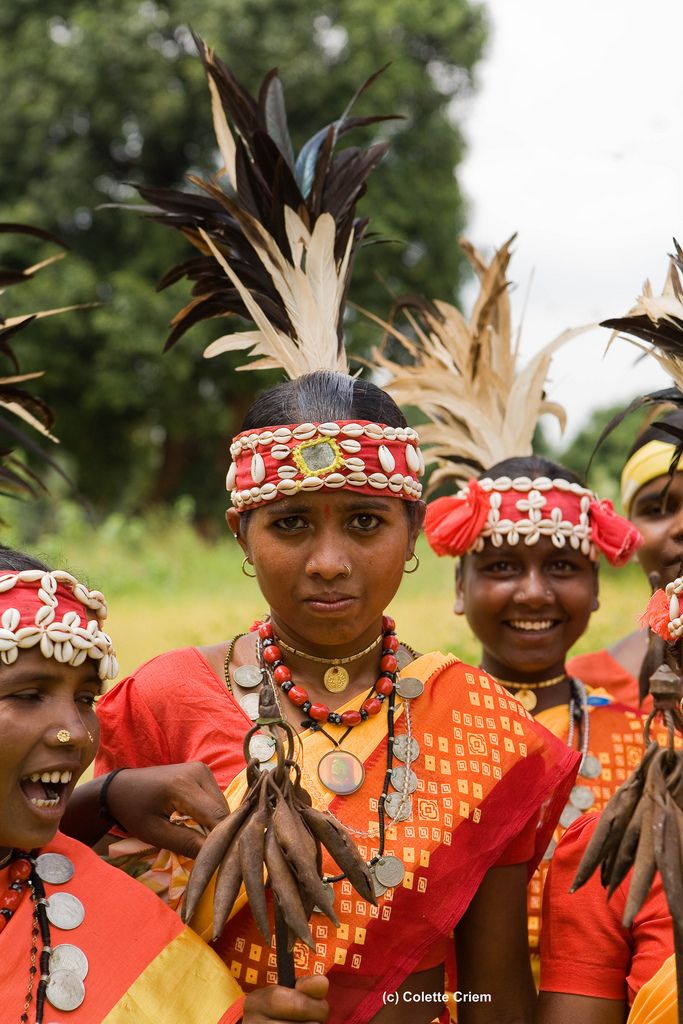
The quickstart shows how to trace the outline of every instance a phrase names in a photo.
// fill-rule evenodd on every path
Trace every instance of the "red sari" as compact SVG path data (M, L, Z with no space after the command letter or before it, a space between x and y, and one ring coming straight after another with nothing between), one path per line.
M531 874L546 847L574 779L579 757L536 722L508 692L483 672L434 653L417 659L407 671L425 680L425 693L411 703L412 729L421 751L413 766L419 781L411 818L387 831L385 851L397 855L407 868L403 883L381 897L377 909L362 901L345 882L337 887L337 907L342 924L338 930L317 914L312 921L317 952L296 946L299 973L328 973L330 981L331 1022L362 1024L381 1008L383 991L393 991L414 971L444 962L452 933L490 867L525 862ZM207 761L225 786L224 765L240 762L227 794L232 807L239 797L243 764L241 749L247 719L223 686L217 703L218 681L210 670L193 679L185 669L200 658L197 651L181 651L162 656L113 689L98 706L103 734L97 772L108 771L117 764L148 763L146 722L151 716L156 737L180 734L174 724L189 716L179 748L167 746L166 761L180 761L190 749L193 757ZM314 775L320 751L331 746L320 734L303 734L303 779L317 805L328 806L344 823L362 832L377 827L377 804L386 771L386 722L381 714L353 732L344 746L360 755L366 771L364 786L351 796L324 797ZM215 947L245 990L276 982L274 951L265 945L246 905L237 909ZM218 765L212 763L215 738L223 722L224 728ZM369 858L377 850L377 840L358 840L362 853ZM206 721L196 711L210 703L219 714ZM404 715L396 714L396 735L405 731ZM183 688L169 687L168 679L183 675ZM206 918L193 923L203 934Z

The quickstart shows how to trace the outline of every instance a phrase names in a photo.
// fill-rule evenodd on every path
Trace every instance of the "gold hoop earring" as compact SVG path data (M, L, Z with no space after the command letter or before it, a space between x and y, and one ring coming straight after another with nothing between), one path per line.
M411 574L417 571L419 567L420 563L419 556L414 552L411 557L415 559L415 563L413 567L408 569L404 567L403 573L407 574Z
M256 574L249 574L246 570L245 565L250 564L248 556L245 556L242 563L241 570L243 574L248 578L252 579L256 577Z

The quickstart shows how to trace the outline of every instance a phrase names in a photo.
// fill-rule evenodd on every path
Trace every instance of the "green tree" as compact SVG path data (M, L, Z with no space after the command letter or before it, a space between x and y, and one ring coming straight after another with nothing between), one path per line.
M608 435L594 454L595 445L603 430L617 414L622 412L627 404L626 400L623 404L594 410L585 424L565 450L553 456L585 479L590 460L593 454L588 483L602 497L611 498L617 505L619 500L619 486L622 469L643 421L643 412L630 415L612 432Z
M213 516L224 500L216 483L227 464L227 441L264 376L234 374L235 360L203 361L202 348L226 326L198 326L169 355L161 356L169 319L188 298L186 282L157 295L153 287L166 269L186 253L182 239L132 213L99 207L104 203L134 200L133 183L177 187L189 169L207 174L217 167L207 88L188 26L203 36L252 91L271 66L281 67L295 146L339 114L359 83L378 67L392 61L357 111L405 114L405 120L375 129L393 134L391 153L370 181L369 195L359 209L372 215L372 230L400 243L369 247L359 256L351 299L385 315L393 292L416 291L451 299L465 271L455 241L464 224L465 206L453 175L464 150L454 111L472 89L473 71L486 39L483 9L467 0L351 0L313 5L302 0L18 0L0 7L0 93L8 97L0 121L0 191L3 220L25 220L57 232L74 251L50 282L35 281L33 302L51 306L99 298L104 305L57 322L36 324L22 351L22 364L47 369L41 392L57 411L57 429L81 490L96 508L132 508L190 493L196 497L199 513ZM348 324L354 345L362 346L376 333L357 317Z

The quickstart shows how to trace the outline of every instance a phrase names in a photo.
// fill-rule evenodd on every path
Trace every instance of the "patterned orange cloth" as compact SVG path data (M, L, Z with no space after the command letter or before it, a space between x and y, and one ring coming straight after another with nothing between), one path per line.
M381 897L377 909L362 901L344 881L337 886L337 907L341 922L339 930L317 914L312 923L317 952L296 945L297 971L329 974L331 1022L362 1024L382 1007L382 992L395 989L420 966L442 962L453 929L467 908L487 869L497 865L526 862L532 872L547 845L574 779L579 757L540 726L506 690L484 673L440 655L426 655L411 664L409 673L427 680L425 694L411 703L412 732L420 744L420 754L414 766L420 785L413 797L413 817L387 830L386 853L398 856L407 868L402 884ZM321 752L330 748L329 741L320 734L302 734L304 781L318 806L327 806L347 825L359 831L377 833L377 801L382 790L387 762L386 722L381 714L352 732L343 747L360 755L367 774L362 788L348 797L325 796L314 772ZM247 906L238 906L215 947L244 990L276 982L274 949L266 947ZM113 728L119 749L126 742L126 764L145 743L144 731L125 740L109 704L103 741L106 750ZM194 707L201 694L193 692L192 680L185 677L183 690L164 694L164 702L172 701L174 717ZM144 694L132 695L140 677L125 683L119 706L129 707ZM231 807L238 801L243 779L237 775L227 793ZM362 854L369 857L377 850L377 839L358 839ZM243 733L224 736L224 745L241 746ZM405 715L396 715L396 734L405 733ZM197 928L207 927L207 917L199 918ZM149 687L143 697L151 713ZM325 869L334 873L334 865L326 862ZM234 703L225 690L223 700Z

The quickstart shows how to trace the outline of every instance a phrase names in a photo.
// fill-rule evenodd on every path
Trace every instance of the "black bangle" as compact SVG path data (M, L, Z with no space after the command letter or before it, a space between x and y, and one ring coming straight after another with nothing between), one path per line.
M107 793L110 785L118 773L122 771L127 770L125 766L116 769L107 774L104 779L98 795L98 816L123 832L129 831L110 813L107 801Z

